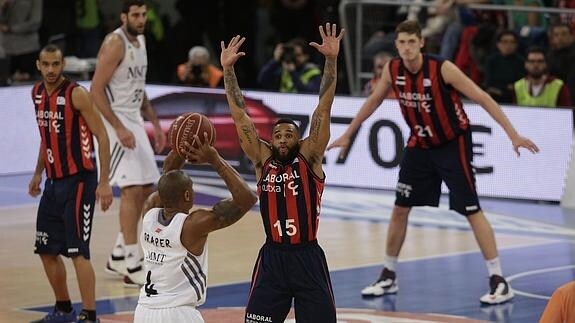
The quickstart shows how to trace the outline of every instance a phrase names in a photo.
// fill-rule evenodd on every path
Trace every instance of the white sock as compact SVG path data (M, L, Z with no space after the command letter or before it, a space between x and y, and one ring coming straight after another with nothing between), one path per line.
M503 277L500 261L498 257L488 260L486 260L486 263L488 271L490 277L493 275L497 275Z
M138 244L133 244L131 245L125 245L125 256L126 266L128 269L132 269L137 267L141 265L140 260L141 256L140 255L140 248Z
M112 252L112 255L115 257L123 257L124 255L124 243L125 245L123 234L120 232L119 232L116 239Z
M396 266L398 262L398 257L394 257L386 255L384 258L383 265L384 263L384 267L391 271L396 271Z

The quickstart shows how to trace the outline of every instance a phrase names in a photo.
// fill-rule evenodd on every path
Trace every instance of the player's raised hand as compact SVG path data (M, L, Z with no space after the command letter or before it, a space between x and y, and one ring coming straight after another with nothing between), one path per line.
M232 67L235 63L241 56L245 56L245 52L239 52L239 49L244 42L246 37L241 37L239 34L231 39L227 46L226 46L224 41L221 41L221 49L220 62L223 68Z
M325 28L320 25L319 28L320 35L322 39L322 44L318 44L314 42L309 43L309 45L315 48L326 57L334 57L338 55L340 46L340 42L345 32L345 29L341 29L338 36L336 24L326 23Z

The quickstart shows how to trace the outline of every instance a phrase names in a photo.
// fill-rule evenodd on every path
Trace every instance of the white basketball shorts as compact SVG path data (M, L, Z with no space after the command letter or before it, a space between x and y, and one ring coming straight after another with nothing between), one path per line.
M154 156L154 152L145 130L143 120L140 115L136 118L131 118L121 113L116 112L116 115L127 129L129 129L135 136L136 145L134 149L130 149L123 147L119 140L113 127L102 117L110 142L110 185L114 186L125 187L135 185L144 185L156 183L159 179L160 175ZM98 159L98 168L100 167Z

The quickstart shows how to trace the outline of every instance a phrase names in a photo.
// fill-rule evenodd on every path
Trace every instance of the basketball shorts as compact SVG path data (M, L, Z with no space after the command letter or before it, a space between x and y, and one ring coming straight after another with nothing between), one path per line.
M138 304L135 311L134 318L134 323L148 323L171 322L205 323L199 311L194 306L181 306L169 308L149 308Z
M136 145L134 149L130 149L123 147L117 136L113 127L103 118L104 123L110 142L110 184L114 186L125 187L135 185L142 185L153 184L159 179L160 175L155 159L155 154L147 135L144 126L143 119L138 114L137 118L132 118L124 114L116 112L116 115L124 125L128 129L133 133L135 137ZM99 162L98 158L98 167L100 167Z
M36 230L35 253L40 254L56 255L60 254L69 257L81 255L90 260L90 252L89 247L95 203L95 192L97 185L97 172L85 172L56 180L46 179L44 191L38 208Z
M295 317L297 323L336 323L336 310L331 282L324 252L316 242L306 245L286 247L267 242L260 250L254 269L245 318L245 323L262 323L266 322L283 323L292 306L292 298L294 301Z
M398 183L396 189L396 205L408 207L417 206L438 206L441 193L441 183L445 182L449 190L449 198L450 208L463 215L473 214L481 210L475 184L475 177L472 164L472 147L471 132L467 131L456 139L440 147L431 149L410 148L406 146L400 166Z

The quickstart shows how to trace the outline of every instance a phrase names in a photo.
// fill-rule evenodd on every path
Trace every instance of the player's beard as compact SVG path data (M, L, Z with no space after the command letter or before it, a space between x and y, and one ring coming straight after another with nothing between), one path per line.
M143 30L142 32L139 32L137 28L133 28L130 24L127 24L126 27L126 31L130 36L137 37L139 35L143 34Z
M299 151L299 143L293 146L294 147L288 148L287 154L283 155L281 155L277 147L273 146L272 147L272 155L274 159L285 165L290 163L294 160L297 155Z

